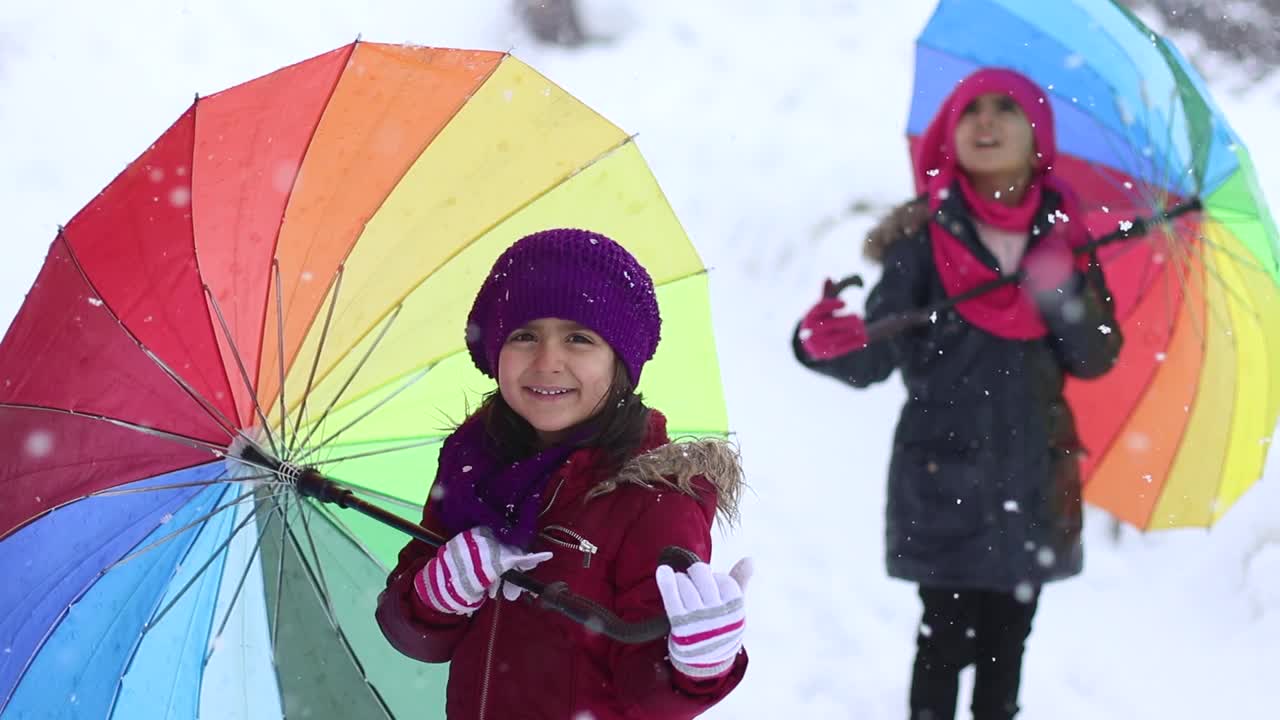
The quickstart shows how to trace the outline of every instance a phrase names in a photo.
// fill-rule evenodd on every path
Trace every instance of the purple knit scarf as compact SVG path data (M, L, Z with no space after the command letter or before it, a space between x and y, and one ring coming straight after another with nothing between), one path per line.
M481 418L472 415L443 442L436 481L437 514L446 529L455 534L480 525L489 527L500 541L524 549L528 548L535 534L542 497L552 473L564 463L575 448L575 442L552 446L511 464L501 463L499 450L489 435Z

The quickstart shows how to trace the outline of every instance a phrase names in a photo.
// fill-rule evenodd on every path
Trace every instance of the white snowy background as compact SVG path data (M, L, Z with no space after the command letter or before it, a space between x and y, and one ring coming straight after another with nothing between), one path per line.
M717 337L732 416L752 486L740 529L718 540L716 564L725 569L742 553L754 556L758 573L748 593L751 669L743 685L708 718L903 718L919 606L913 586L886 578L882 566L884 480L892 429L903 393L897 379L860 393L803 371L790 356L789 332L827 275L877 271L860 263L859 245L872 217L845 212L855 199L878 211L912 192L903 129L908 108L915 37L934 6L930 0L581 0L587 26L612 40L574 51L538 46L511 17L509 1L223 0L216 3L175 0L5 0L0 11L0 327L8 327L56 231L188 107L195 93L208 94L362 37L373 41L510 50L638 138L640 146L713 274ZM1045 591L1025 662L1023 700L1025 720L1275 718L1280 710L1280 465L1274 451L1265 477L1214 529L1111 536L1106 515L1090 511L1085 575ZM1230 66L1206 58L1215 95L1260 166L1262 185L1280 203L1279 83L1246 86Z

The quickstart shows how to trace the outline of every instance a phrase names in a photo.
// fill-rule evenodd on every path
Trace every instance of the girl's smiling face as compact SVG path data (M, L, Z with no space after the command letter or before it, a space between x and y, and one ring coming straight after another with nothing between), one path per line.
M564 440L565 431L592 417L602 408L612 386L617 360L614 351L597 333L574 322L556 318L541 318L528 323L509 334L500 351L498 365L498 389L508 405L531 425L545 446Z
M955 128L954 144L957 164L976 184L983 181L1015 179L1028 175L1036 165L1033 129L1021 107L1008 95L1000 93L988 93L978 97L965 108Z

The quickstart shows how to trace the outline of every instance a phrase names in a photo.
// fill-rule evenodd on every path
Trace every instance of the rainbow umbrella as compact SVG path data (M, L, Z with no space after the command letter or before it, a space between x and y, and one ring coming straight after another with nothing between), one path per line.
M1116 369L1097 381L1070 380L1067 390L1085 447L1086 499L1141 529L1213 524L1260 476L1280 409L1280 267L1276 228L1260 193L1249 154L1209 96L1200 77L1172 44L1112 0L1078 0L1034 3L1017 0L942 0L917 41L915 82L907 132L914 142L958 80L982 66L1007 66L1027 74L1046 89L1056 117L1060 157L1056 169L1080 195L1094 237L1128 234L1129 223L1198 201L1204 209L1102 248L1100 256L1126 340Z
M276 474L247 471L227 457L230 445L251 440L277 460L313 467L344 479L362 499L416 521L433 476L437 443L492 384L473 369L463 346L466 311L488 268L502 250L524 233L553 226L584 226L616 237L648 267L659 287L665 338L640 390L667 413L673 434L723 434L727 421L712 336L705 270L631 137L510 54L358 42L199 100L59 232L28 296L0 345L0 561L6 576L0 599L0 718L436 717L442 712L444 669L402 658L388 646L374 623L375 600L405 536L365 517L314 502Z

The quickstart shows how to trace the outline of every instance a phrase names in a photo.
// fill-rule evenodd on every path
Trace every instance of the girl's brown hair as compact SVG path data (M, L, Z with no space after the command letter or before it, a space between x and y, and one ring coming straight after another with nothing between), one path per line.
M580 446L601 449L594 471L609 477L617 473L630 458L637 454L647 435L650 411L640 394L636 393L625 366L617 360L610 389L593 415L569 431L571 436L581 430L587 430L587 436L579 442ZM476 412L485 424L486 430L506 462L513 462L536 453L541 447L536 430L506 403L499 389L487 395Z

